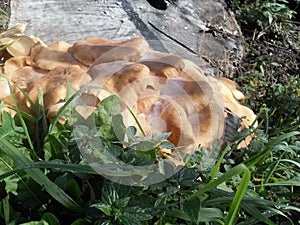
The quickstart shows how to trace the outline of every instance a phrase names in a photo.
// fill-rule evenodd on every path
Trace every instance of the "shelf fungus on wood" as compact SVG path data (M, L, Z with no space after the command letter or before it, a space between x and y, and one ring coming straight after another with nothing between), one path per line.
M234 82L226 78L215 78L207 75L195 64L176 55L151 50L147 42L141 38L135 38L121 42L94 37L89 38L76 42L72 46L63 41L56 41L48 46L36 37L22 35L23 30L18 27L0 34L1 55L4 63L1 67L2 75L0 79L0 100L4 102L4 106L17 107L21 110L34 115L34 104L38 104L38 91L42 91L45 110L49 120L53 117L66 100L68 83L76 92L84 87L97 86L103 89L90 89L80 95L81 100L86 103L86 107L79 106L74 108L84 118L88 118L104 98L115 93L119 95L125 104L122 110L125 125L138 127L128 108L134 113L147 135L171 132L169 139L180 151L188 154L202 146L208 148L215 139L230 140L237 131L255 124L256 117L252 110L242 104L244 96L238 89ZM246 146L252 137L248 137L240 146ZM16 100L16 105L12 97L14 93ZM9 88L8 82L10 82L12 89ZM32 100L30 102L24 93Z

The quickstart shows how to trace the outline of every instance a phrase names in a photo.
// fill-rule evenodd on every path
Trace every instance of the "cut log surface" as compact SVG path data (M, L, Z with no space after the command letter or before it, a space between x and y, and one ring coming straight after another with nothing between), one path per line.
M221 76L231 71L242 56L243 52L243 38L240 30L234 18L226 9L226 5L220 0L179 0L168 6L167 10L159 10L150 6L146 0L33 0L11 0L11 14L9 27L12 27L19 23L23 23L27 25L25 34L32 35L38 37L48 44L58 40L62 40L72 44L77 41L85 38L94 36L108 39L119 40L127 40L134 37L141 37L146 39L152 49L165 52L170 52L192 61L202 68L206 73L215 76Z

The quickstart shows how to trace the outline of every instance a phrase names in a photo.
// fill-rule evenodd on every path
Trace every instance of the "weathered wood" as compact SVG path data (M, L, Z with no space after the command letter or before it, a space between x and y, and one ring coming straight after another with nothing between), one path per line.
M242 38L241 32L233 16L228 13L225 8L225 4L220 0L178 0L174 5L169 5L168 9L164 11L153 8L144 0L27 0L11 0L11 15L9 27L11 27L18 23L25 23L27 26L25 33L37 36L48 44L56 40L63 40L72 44L74 42L90 36L97 36L109 39L122 40L138 36L143 37L148 41L153 49L175 53L184 58L190 59L200 66L206 73L217 76L221 76L233 68L235 63L240 60L243 53Z

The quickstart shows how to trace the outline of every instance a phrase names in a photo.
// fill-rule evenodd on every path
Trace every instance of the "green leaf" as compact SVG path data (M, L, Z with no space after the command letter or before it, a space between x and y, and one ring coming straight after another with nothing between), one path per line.
M137 132L137 131L136 127L132 126L129 126L126 130L126 134L129 140L129 142L134 141L135 141L135 136Z
M9 196L6 196L2 201L3 209L3 213L4 219L6 224L9 224L11 215L9 214L11 214L10 210L11 212L9 201Z
M139 151L146 152L154 149L155 147L154 143L150 141L140 141L140 142L135 144L131 146L131 148L137 151Z
M119 220L121 224L126 225L142 225L139 219L134 215L128 213L124 213L124 214L118 217L118 221Z
M98 107L95 111L96 120L96 124L97 126L101 126L104 124L111 124L112 122L112 117L118 114L120 114L122 109L120 100L117 96L113 95L111 96L110 96L101 101L98 105Z
M99 225L115 225L109 220L102 221L102 220L98 223L96 224Z
M45 213L44 213L41 219L46 222L50 225L60 225L60 224L59 220L55 217L56 216L51 213L47 212Z
M32 222L28 222L20 224L18 225L50 225L45 221L30 221Z
M195 181L198 176L198 172L200 171L196 168L182 168L177 174L179 177L178 181L180 185L185 186L190 186L195 184Z
M66 193L67 193L77 202L82 202L82 201L81 197L83 193L81 191L77 182L73 179L69 179L65 188Z
M119 196L113 185L109 185L109 183L103 186L102 195L102 200L105 204L110 205L114 204L118 199L119 201Z
M175 145L172 143L168 141L164 141L160 143L159 147L167 149L175 149Z
M112 124L107 124L109 123L105 124L104 124L100 126L98 132L97 131L97 136L98 136L102 138L107 140L116 141L117 139L117 138L113 130Z
M199 223L200 213L201 203L199 199L197 198L193 198L189 200L183 202L183 211L190 217L191 221L192 221L197 224Z
M291 137L295 136L300 135L300 132L296 131L291 131L293 132L286 133L279 136L275 138L267 143L266 148L271 148L279 144L283 141Z
M197 191L193 194L186 198L186 200L189 200L206 192L214 188L215 188L222 183L228 180L232 177L241 173L244 173L241 181L234 198L232 202L229 210L227 219L225 224L232 224L240 203L247 189L250 179L250 174L251 174L248 168L243 164L239 164L233 168L228 171L220 177L217 179L205 185L199 190Z
M124 139L126 131L126 128L123 122L123 118L121 114L117 114L112 117L112 123L113 131L118 141L122 142Z
M153 141L157 143L159 143L168 139L171 134L171 132L166 132L162 134L153 134L151 138L152 140Z
M12 118L8 113L9 112L3 111L1 114L2 123L0 128L2 132L1 138L11 137L12 136L17 135L21 136L20 135L24 136L24 133L22 127L18 127L15 125L15 121Z
M246 212L251 214L254 217L258 219L258 221L264 222L265 224L274 225L276 224L274 223L260 212L257 208L252 205L248 204L246 204L242 203L241 206Z
M103 203L97 203L93 204L89 207L93 207L100 210L106 215L110 216L112 212L112 208L111 205L110 205Z
M119 209L125 208L128 204L130 199L130 197L125 197L127 198L124 198L117 200L116 205Z
M167 187L166 191L162 193L161 197L165 197L176 194L176 193L180 191L180 188L174 186L170 186L168 187Z
M55 199L63 205L68 208L75 211L82 211L82 208L69 196L61 189L54 183L39 169L29 169L25 171L34 181L40 185ZM16 148L6 140L4 139L0 139L0 150L2 151L15 161L18 165L23 166L25 166L32 163L32 161L19 152L17 148Z
M72 225L86 225L91 224L87 222L86 219L81 218L79 219L78 219L71 224Z
M141 221L144 221L152 219L152 218L160 211L154 208L143 206L143 202L138 202L136 206L129 207L127 206L123 211L132 215L133 215Z
M202 208L204 207L200 208L200 213L199 222L203 221L203 222L207 220L209 218L211 219L216 218L220 218L218 219L224 218L224 216L223 211L217 208Z

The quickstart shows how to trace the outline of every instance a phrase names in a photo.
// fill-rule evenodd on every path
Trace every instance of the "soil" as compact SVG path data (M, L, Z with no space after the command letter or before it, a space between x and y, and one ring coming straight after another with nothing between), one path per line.
M264 64L265 74L269 74L270 77L272 77L273 81L277 83L288 84L290 80L291 76L300 78L300 43L299 39L300 29L300 23L296 20L292 21L285 21L290 24L284 24L289 26L289 33L284 32L280 30L269 30L265 33L259 38L254 38L253 35L254 32L250 32L249 28L241 26L242 30L245 37L246 49L246 53L240 63L236 72L235 77L240 77L249 71L252 71L256 66L256 69L260 59ZM269 64L266 62L273 62Z

